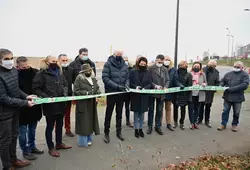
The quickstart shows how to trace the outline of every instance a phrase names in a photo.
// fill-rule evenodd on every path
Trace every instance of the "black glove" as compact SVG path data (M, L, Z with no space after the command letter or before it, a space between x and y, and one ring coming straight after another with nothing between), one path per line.
M124 86L118 85L118 90L121 91L126 91L126 87Z
M186 86L181 86L180 88L182 91L185 87Z

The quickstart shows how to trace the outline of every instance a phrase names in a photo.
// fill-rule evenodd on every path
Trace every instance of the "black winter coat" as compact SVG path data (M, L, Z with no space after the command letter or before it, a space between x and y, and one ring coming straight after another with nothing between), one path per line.
M172 68L169 68L168 70L170 82L169 84L169 88L174 87L182 87L184 86L180 83L178 74L177 69L176 70L173 66ZM168 101L174 101L176 98L176 93L168 93L167 95L166 93L165 100Z
M238 72L231 71L225 75L221 81L220 85L223 86L230 87L225 91L224 92L223 99L224 99L230 102L241 102L245 101L244 91L248 88L249 82L249 76L246 72L242 71Z
M114 56L110 56L108 60L105 64L102 73L102 79L105 87L105 91L106 93L111 92L115 92L119 91L118 87L119 85L124 86L129 86L128 82L129 76L129 72L128 67L123 60L118 61Z
M177 106L185 106L190 102L192 102L192 91L188 91L184 92L178 92L176 95L176 101L175 101ZM177 70L178 74L180 83L185 87L187 87L192 86L193 82L192 81L192 74L188 72L180 72L179 69Z
M0 122L3 121L10 119L15 115L13 114L19 114L20 110L21 107L28 106L28 100L26 100L27 95L23 91L19 89L18 80L18 73L17 71L14 67L10 70L6 69L1 66L0 67Z
M26 125L31 123L36 122L40 120L42 116L42 112L41 105L36 105L30 108L26 107L21 108L19 119L19 124L22 125ZM18 76L19 82L19 86L22 91L29 95L33 94L32 93L32 83L33 79L38 71L38 70L34 68L29 68L31 69L23 70L19 70L19 78Z
M69 66L73 69L74 73L73 78L73 83L81 70L81 66L84 64L89 64L90 66L93 70L96 76L96 67L94 62L89 59L85 61L81 60L79 56L77 56L73 62L71 62Z
M68 96L72 96L73 95L72 88L73 82L74 76L73 78L74 74L74 71L71 67L67 66L69 67L64 67L62 68L63 74L65 77L67 81L68 87Z
M64 76L60 70L58 76L56 76L47 68L46 68L39 71L33 80L33 92L40 97L44 98L57 97L62 97L67 96L68 91L68 87L67 82ZM54 103L44 104L42 105L43 109L43 112L45 116L51 115L64 114L66 105L65 102L60 102L58 103Z
M206 76L207 81L207 85L210 86L219 86L220 82L219 81L219 71L216 69L215 69L212 71L211 71L206 67L204 67L203 70ZM206 94L205 103L208 104L212 103L213 101L215 91L206 91Z
M132 69L130 73L130 79L129 77L130 83L130 88L135 89L139 86L142 88L147 89L151 89L152 87L151 73L147 70L143 72L142 72L137 69ZM149 95L147 94L131 93L131 111L143 113L148 111L148 103Z

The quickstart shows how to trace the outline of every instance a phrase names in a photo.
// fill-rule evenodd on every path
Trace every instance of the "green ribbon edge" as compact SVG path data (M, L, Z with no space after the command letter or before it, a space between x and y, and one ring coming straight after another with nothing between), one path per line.
M180 89L180 87L169 88L165 90L144 89L142 90L131 89L128 91L124 92L120 92L106 93L94 95L76 96L61 97L47 98L40 98L34 99L34 101L36 105L48 103L52 103L69 101L78 100L82 100L87 99L100 97L105 96L121 94L131 92L135 93L148 94L163 94L181 92L197 90L212 91L223 91L229 87L213 86L204 86L206 87L200 86L191 86L189 87L185 87L184 89Z

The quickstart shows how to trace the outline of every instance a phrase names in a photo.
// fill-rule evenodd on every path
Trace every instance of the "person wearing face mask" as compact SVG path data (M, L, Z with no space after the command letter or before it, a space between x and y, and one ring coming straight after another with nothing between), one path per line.
M88 49L86 48L81 48L79 51L79 55L77 56L73 62L71 62L69 66L74 69L73 83L75 80L75 79L81 70L81 66L84 64L89 64L94 72L95 74L91 76L95 76L96 74L96 67L94 62L90 60L90 58L88 56Z
M163 65L165 57L161 54L156 57L156 59L155 64L149 67L149 69L151 76L153 88L159 90L167 89L169 87L170 81L168 71ZM148 122L148 129L147 134L151 134L152 133L154 113L155 103L155 99L156 101L156 106L155 125L155 130L159 135L163 135L161 128L162 122L161 124L162 119L163 109L163 105L165 97L165 94L159 94L155 95L151 95L149 99L149 103Z
M81 147L87 147L91 145L92 145L92 134L95 133L95 135L99 135L100 133L98 120L97 109L97 105L96 98L92 98L90 99L80 100L76 102L76 114L75 131L78 136L78 145ZM74 84L74 95L77 96L92 95L99 94L101 93L97 82L96 78L90 76L93 74L93 73L91 68L89 64L85 64L83 65L82 66L82 71L80 71L79 75L78 75Z
M130 93L129 93L127 94L126 94L124 98L125 102L124 101L125 105L126 121L126 125L129 127L133 128L133 126L130 120ZM125 62L125 63L128 67L129 73L133 68L130 64L128 60L128 57L124 56L123 59Z
M137 138L142 137L143 139L144 135L143 128L144 117L144 113L148 111L148 105L149 95L147 94L132 93L131 96L131 109L134 113L134 121L135 137ZM138 60L136 68L131 70L129 79L130 81L130 88L139 90L144 89L150 89L152 88L152 84L150 72L148 71L147 66L148 60L144 57L140 57Z
M205 125L210 128L212 127L211 123L210 122L210 116L211 108L213 101L215 91L206 91L206 95L205 102L201 102L199 114L198 120L198 124L201 124L203 120L204 114L204 108L205 110ZM212 86L218 86L220 82L219 81L219 72L216 68L217 63L216 60L210 60L207 65L207 66L203 68L203 71L206 75L207 83L207 85Z
M126 65L124 60L122 59L123 51L117 50L114 53L114 55L110 56L104 66L102 73L102 79L105 87L105 91L106 93L115 92L126 92L128 87L129 87L129 73L128 66ZM126 93L123 94L120 94L107 96L107 104L105 116L104 131L104 139L103 139L105 143L109 143L110 141L109 135L110 129L110 122L111 120L114 107L116 107L116 135L119 140L124 141L125 139L122 134L121 129L122 131L122 113L124 102L124 98L126 95Z
M68 87L68 96L72 96L72 87L73 83L74 73L73 69L68 65L69 60L67 55L65 54L61 54L58 56L58 60L62 68L63 74L65 77L67 81ZM71 109L72 102L70 101L66 102L67 105L65 111L64 116L65 114L64 120L65 134L70 137L74 137L74 135L71 131L71 123L70 119Z
M33 155L36 154L42 154L45 152L44 151L37 149L35 143L36 130L38 122L41 119L42 115L41 105L37 105L31 108L27 108L25 107L21 108L19 119L19 132L20 130L19 139L19 145L23 152L23 157L26 159L31 160L35 160L36 156ZM37 69L33 68L28 64L28 60L26 57L22 56L16 59L16 61L18 72L19 88L24 92L27 94L32 94L32 83L33 79L38 71Z
M68 85L64 75L58 61L57 57L51 55L46 57L46 59L41 61L40 66L40 71L36 75L33 80L32 87L35 94L42 98L64 97L68 96ZM57 150L64 149L69 149L72 147L69 145L67 145L62 142L62 136L63 120L66 107L66 102L58 102L56 103L50 103L42 105L44 115L46 119L46 130L45 134L47 146L49 150L49 154L54 157L61 157ZM55 130L56 138L56 147L52 140L52 135L54 128L55 123L56 125L56 132Z
M221 126L217 129L220 131L225 130L229 119L229 114L232 106L233 108L233 112L232 129L230 129L234 132L237 132L237 128L239 123L239 118L242 104L245 100L244 91L248 88L249 82L249 75L243 70L244 66L243 62L239 61L238 61L234 63L234 67L232 71L226 74L222 79L220 83L221 86L228 87L224 92L223 96L224 102L224 106L222 114L222 119Z
M197 124L199 112L201 102L205 102L205 99L206 95L205 91L199 90L193 90L192 93L192 103L189 104L189 114L190 124L191 122L190 128L191 130L198 129L199 129L198 125ZM207 84L206 75L203 73L202 68L202 64L199 62L194 62L192 68L191 72L192 76L192 85L195 86L206 86Z
M37 97L33 95L28 95L21 90L18 85L18 72L16 68L14 68L14 62L13 55L11 51L7 49L0 49L0 156L2 164L3 170L12 170L14 166L14 168L21 168L29 165L31 163L28 161L23 161L18 159L16 153L17 138L19 134L19 116L21 107L31 107L35 104L32 100Z
M181 113L181 117L179 121L181 130L185 130L184 123L186 112L186 106L192 102L192 92L190 91L186 91L184 92L180 92L176 93L176 98L174 106L174 122L175 122L173 127L175 128L178 127L178 109L180 106ZM180 82L183 86L188 87L192 86L192 74L187 71L188 65L189 64L185 61L181 61L178 66L177 73L178 73L178 77Z
M170 80L169 88L174 87L180 87L182 89L185 87L180 83L177 70L173 67L173 62L172 62L170 57L169 56L165 56L164 64L162 65L167 68ZM176 111L175 101L176 99L176 93L169 93L165 95L165 111L167 127L170 131L174 131L174 129L172 127L172 115L171 106L173 102L173 108L175 113Z

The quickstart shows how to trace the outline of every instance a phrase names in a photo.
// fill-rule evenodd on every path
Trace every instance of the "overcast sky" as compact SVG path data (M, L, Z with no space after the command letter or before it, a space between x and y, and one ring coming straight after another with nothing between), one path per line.
M0 0L0 48L4 47L13 51L14 55L37 56L46 56L50 54L58 55L60 53L65 53L74 58L78 53L78 49L86 46L89 50L89 57L96 61L106 60L109 54L110 46L112 43L113 49L123 49L128 57L132 60L139 54L147 55L150 60L154 59L157 54L161 53L167 55L174 56L175 21L176 9L176 0L69 0ZM216 53L219 55L223 55L227 54L227 27L231 29L231 34L235 36L235 44L240 44L244 45L250 42L250 12L244 12L244 8L250 8L250 0L180 0L179 57L179 61L186 58L195 58L202 55L204 51L209 49L210 53Z

